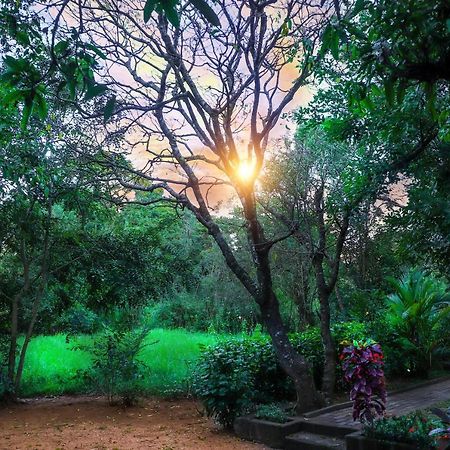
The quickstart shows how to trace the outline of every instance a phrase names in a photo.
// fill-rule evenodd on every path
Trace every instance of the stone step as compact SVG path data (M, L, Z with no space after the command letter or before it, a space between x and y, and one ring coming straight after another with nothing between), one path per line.
M303 431L290 435L285 438L285 444L284 449L287 450L345 450L345 441L342 439Z
M344 438L347 434L352 433L358 430L358 427L355 425L354 427L342 425L338 425L334 422L322 422L317 419L301 419L301 431L322 435L340 438Z

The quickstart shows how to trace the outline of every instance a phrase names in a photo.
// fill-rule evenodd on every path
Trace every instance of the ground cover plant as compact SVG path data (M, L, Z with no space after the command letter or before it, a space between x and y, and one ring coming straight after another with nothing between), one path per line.
M375 438L383 441L400 442L408 443L416 445L421 450L436 448L436 439L432 434L430 437L430 433L436 426L436 421L433 422L422 413L418 412L409 415L389 418L384 418L376 421L364 428L364 434L369 437Z

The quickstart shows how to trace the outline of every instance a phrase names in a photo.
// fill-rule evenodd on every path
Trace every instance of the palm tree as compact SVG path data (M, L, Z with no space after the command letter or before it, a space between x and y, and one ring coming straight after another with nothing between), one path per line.
M432 351L441 346L448 346L450 334L449 327L444 324L450 317L450 293L447 285L433 276L422 271L416 269L408 271L400 280L390 279L389 280L394 289L394 293L388 296L388 304L389 308L388 319L401 338L407 341L408 346L414 348L417 364L415 370L416 374L427 374L431 366Z

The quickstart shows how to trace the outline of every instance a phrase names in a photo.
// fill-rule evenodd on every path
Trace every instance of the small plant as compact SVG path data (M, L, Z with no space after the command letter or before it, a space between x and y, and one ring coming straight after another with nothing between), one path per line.
M109 403L114 404L119 398L124 405L129 406L136 403L139 392L138 383L144 376L146 365L136 358L145 345L144 341L149 332L147 328L131 330L117 329L106 326L104 330L89 346L78 346L77 348L91 352L92 361L92 368L82 373L88 385L92 386L93 391L106 395Z
M446 411L436 408L431 408L431 412L441 419L442 423L442 426L437 427L431 430L429 434L431 436L442 439L450 440L450 406ZM450 448L450 443L448 443L446 448Z
M435 448L436 442L432 435L430 437L430 431L433 427L433 423L424 415L420 412L416 412L408 415L381 419L366 425L364 429L364 434L369 437L381 440L396 442L410 443L415 445L419 450L429 450Z
M270 421L278 423L285 423L289 421L289 418L285 410L277 404L273 403L272 404L260 405L256 407L255 417L258 419Z
M353 420L359 419L362 423L372 423L375 418L383 416L386 408L386 393L383 366L383 353L380 345L371 341L361 342L354 341L353 345L345 347L340 357L344 374L345 381L351 385L350 399L353 403Z

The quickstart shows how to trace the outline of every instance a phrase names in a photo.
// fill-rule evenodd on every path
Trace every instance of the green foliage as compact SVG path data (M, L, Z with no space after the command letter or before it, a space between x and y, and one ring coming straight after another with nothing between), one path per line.
M439 121L441 127L440 136L444 141L449 139L448 103L438 104L436 93L438 89L445 91L450 78L447 68L449 55L448 42L450 35L447 23L449 12L448 3L444 0L437 1L423 0L408 0L400 3L387 0L376 2L361 0L356 2L352 9L329 25L322 37L322 54L330 50L334 58L340 60L348 60L353 66L353 80L351 84L353 88L349 90L349 100L363 109L374 109L380 93L384 93L384 100L389 107L402 104L406 91L416 89L419 82L424 95L427 109L433 120Z
M36 116L42 121L46 120L51 103L50 97L66 93L66 100L73 102L77 100L77 94L84 94L84 100L88 101L107 92L107 86L96 82L94 72L99 66L97 58L105 59L105 55L95 46L79 39L79 34L74 29L72 34L59 41L48 43L45 36L44 26L41 18L26 8L21 8L20 4L11 5L0 8L0 29L4 28L11 38L16 42L14 55L6 54L3 59L4 68L0 80L10 91L1 104L15 107L22 104L21 130L25 131L32 115ZM12 21L14 22L14 27L6 25ZM33 38L24 40L23 35Z
M444 274L448 273L448 268L450 264L450 218L450 204L448 196L450 189L450 144L442 144L437 147L435 152L431 153L414 167L414 182L408 187L408 204L395 215L391 215L388 224L390 230L395 230L399 236L399 248L398 253L403 261L407 261L411 265L421 264L435 268Z
M8 379L7 374L7 368L6 364L7 358L8 343L6 337L3 333L0 333L0 404L4 398L11 392L12 392L12 388Z
M149 22L152 12L156 10L158 12L164 14L169 22L175 27L179 27L180 23L180 17L177 8L179 1L177 0L147 0L144 6L143 12L144 22ZM190 0L189 2L193 5L196 10L198 10L205 20L214 26L220 26L220 21L217 15L205 0Z
M419 412L404 416L385 418L373 422L372 425L364 427L364 434L369 437L381 440L395 442L402 442L416 445L418 449L427 450L435 448L435 439L428 434L433 428L433 423L427 419L425 415Z
M93 388L93 392L99 392L107 396L109 403L113 404L119 398L124 405L133 405L139 396L138 381L144 377L145 365L136 358L143 348L145 339L149 331L145 327L131 330L113 327L105 327L104 331L95 337L91 347L81 347L82 350L87 350L91 353L92 367L82 375Z
M67 343L64 333L51 336L37 336L31 341L27 357L21 391L22 396L58 395L78 393L89 393L95 388L89 380L79 377L78 373L88 371L92 365L91 352L95 336L81 336L71 337ZM190 391L190 374L200 355L200 346L212 345L225 337L215 334L189 333L183 330L170 330L154 329L149 334L137 359L148 367L144 372L145 376L137 379L137 392L141 395L173 396L179 394L187 395ZM74 345L87 349L73 351Z
M256 320L255 308L248 302L237 301L215 298L203 289L194 293L179 289L177 293L174 288L166 294L163 299L153 305L146 308L146 323L153 328L182 328L193 331L213 332L218 333L233 333L248 332L254 328Z
M76 303L68 309L59 317L54 325L54 327L60 331L68 332L70 334L91 334L99 330L99 319L98 315L84 305L79 303Z
M247 346L243 340L239 345L233 341L228 341L219 346L204 350L201 360L197 365L193 385L193 393L202 400L207 414L224 426L231 427L237 415L241 414L249 408L253 401L253 395L254 381L252 377L254 370L248 358L249 354Z
M255 334L249 337L224 341L214 346L204 349L201 360L197 364L193 385L194 393L202 400L207 414L225 426L230 426L237 416L247 411L255 404L269 403L284 400L292 400L295 396L295 390L292 383L278 364L270 339L267 335ZM312 364L316 382L320 386L323 368L323 349L319 330L315 327L304 332L292 335L291 341L296 349ZM363 325L350 323L342 325L335 330L335 338L338 343L362 338Z
M15 54L6 54L10 46L1 40L0 44L5 48L3 62L5 69L1 75L0 80L12 89L4 104L13 106L22 105L21 128L24 132L33 114L41 120L46 120L49 107L48 93L59 95L65 92L68 102L80 102L84 93L84 101L89 101L104 94L109 90L107 85L95 82L95 73L100 67L99 59L104 61L107 57L100 49L80 37L80 32L72 28L71 33L56 41L47 39L48 24L43 22L42 17L35 13L27 2L3 2L0 6L0 31L15 42ZM148 22L153 11L163 14L173 26L179 27L180 23L179 0L147 0L143 9L144 21ZM220 26L220 20L206 0L190 0L193 7L207 22L214 26ZM105 122L113 115L116 97L111 95L102 109ZM63 5L57 15L58 19L67 5ZM55 28L53 36L57 35ZM58 27L57 20L54 28Z
M259 419L279 423L285 423L289 421L289 417L285 410L276 403L261 405L256 407L255 417Z
M395 292L388 297L389 312L388 319L398 334L400 342L405 346L409 346L416 355L417 366L413 371L419 374L426 374L431 365L431 359L433 351L440 346L448 345L449 334L448 323L450 312L448 289L445 283L419 270L412 270L404 275L401 280L390 279Z

